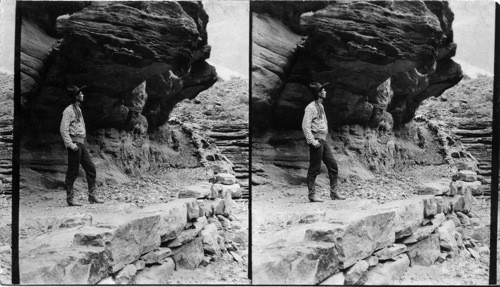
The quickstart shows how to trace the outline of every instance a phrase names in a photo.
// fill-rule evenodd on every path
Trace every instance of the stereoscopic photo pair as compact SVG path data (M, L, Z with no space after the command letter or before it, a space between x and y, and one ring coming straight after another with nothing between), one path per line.
M494 89L495 3L486 1L451 2L441 1L207 1L135 1L117 2L85 1L2 1L2 104L0 119L1 240L0 255L0 283L48 285L102 284L331 285L480 285L496 283L498 155Z

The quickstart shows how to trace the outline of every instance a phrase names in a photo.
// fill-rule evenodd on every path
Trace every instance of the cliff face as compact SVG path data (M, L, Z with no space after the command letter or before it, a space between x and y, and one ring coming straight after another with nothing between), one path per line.
M326 88L328 94L325 104L330 125L334 127L353 124L366 125L390 130L410 121L421 102L428 97L437 96L460 81L462 77L460 66L452 61L456 48L451 27L453 15L446 2L400 1L376 2L340 1L335 3L319 2L308 4L296 3L290 5L279 2L265 3L252 3L254 24L253 55L253 90L255 129L260 130L268 126L296 129L300 126L304 108L311 99L307 86L312 81L332 83Z
M253 144L255 160L270 161L278 165L303 168L308 164L307 148L300 129L305 106L313 99L307 86L311 82L331 83L326 87L327 97L324 103L331 134L329 141L336 149L341 166L348 167L352 156L357 155L366 168L376 171L383 171L408 163L421 163L434 164L443 162L440 145L433 135L432 128L422 123L411 123L421 102L430 97L438 97L447 89L457 84L463 77L460 66L451 60L456 50L452 30L453 14L445 1L376 1L297 2L289 3L274 1L270 2L252 2L253 31L252 68L252 116ZM425 137L426 149L421 146Z
M66 93L67 85L87 86L82 109L86 124L88 142L99 170L112 173L101 177L124 178L119 172L138 176L152 169L168 167L198 167L204 159L203 152L210 147L201 143L195 131L189 124L176 122L168 123L169 115L176 104L185 99L192 99L218 81L215 69L205 61L210 57L211 48L207 43L207 30L208 16L200 2L144 2L132 1L92 2L20 2L22 13L21 60L21 87L23 138L21 142L21 159L24 166L47 173L49 177L65 171L66 155L59 133L59 128L62 112L71 102Z
M65 89L67 85L87 86L86 99L83 108L87 124L93 128L116 128L128 130L135 129L143 133L150 127L157 127L165 123L172 108L181 100L194 97L200 92L211 86L216 80L216 70L205 62L210 55L206 29L208 16L199 2L82 2L62 3L56 8L43 3L23 3L23 21L21 51L22 65L22 98L26 111L42 131L56 131L64 108L69 104Z

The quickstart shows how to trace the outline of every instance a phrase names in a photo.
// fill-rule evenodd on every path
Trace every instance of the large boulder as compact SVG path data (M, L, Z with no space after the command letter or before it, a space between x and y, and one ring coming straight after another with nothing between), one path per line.
M85 103L82 108L87 124L92 127L110 127L130 129L156 127L165 123L174 105L183 99L192 98L215 83L217 75L214 68L205 62L210 55L206 29L208 17L200 2L169 2L101 3L83 3L78 10L59 9L54 22L42 23L43 17L36 17L29 13L23 20L21 51L25 64L22 68L23 82L21 94L30 118L44 131L57 131L62 111L70 102L65 93L65 86L70 85L87 86ZM27 3L21 7L26 10L32 10L37 4ZM46 35L48 30L52 32L51 37Z
M432 265L436 261L440 254L440 240L438 235L434 234L414 244L408 245L408 255L411 262L411 266L421 265L424 266L428 266Z
M254 257L253 284L297 284L312 285L321 282L339 271L340 266L337 253L334 244L322 242L309 242L305 244L300 244L292 243L285 246L281 245L271 246L265 250L263 256Z
M393 2L344 1L332 3L298 4L283 6L278 3L254 3L254 23L259 23L253 27L254 46L265 47L276 46L271 51L287 51L271 58L262 57L262 48L252 50L253 57L260 60L253 62L253 71L266 71L265 77L254 77L253 85L260 93L254 101L259 106L254 127L262 128L259 124L271 120L271 125L282 128L299 128L304 108L310 100L307 84L313 81L332 83L326 88L325 108L330 123L334 126L346 124L361 124L376 127L383 126L392 129L392 125L398 126L411 120L420 103L428 97L437 96L460 81L462 77L460 66L452 61L456 48L451 27L454 16L446 2L429 4L423 1ZM275 59L279 56L281 64L276 69ZM286 41L281 40L285 32L290 35ZM308 36L302 44L298 35ZM293 60L293 65L288 64Z
M392 261L388 261L384 263L380 264L369 270L365 284L368 285L386 285L390 284L393 280L401 277L406 271L410 265L410 260L407 254L401 254Z

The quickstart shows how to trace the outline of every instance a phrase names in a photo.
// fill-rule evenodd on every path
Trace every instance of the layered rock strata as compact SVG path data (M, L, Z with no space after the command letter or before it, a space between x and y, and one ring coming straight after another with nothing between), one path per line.
M249 129L249 123L235 123L233 124L227 124L217 125L212 128L208 135L221 152L221 155L225 156L233 165L232 169L242 188L242 197L249 198Z

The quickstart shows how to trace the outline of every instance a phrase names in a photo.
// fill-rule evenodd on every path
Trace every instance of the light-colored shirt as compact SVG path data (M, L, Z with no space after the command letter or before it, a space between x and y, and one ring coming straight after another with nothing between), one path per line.
M328 132L328 125L327 120L322 103L315 101L313 101L306 107L302 123L302 129L308 144L317 145L318 143L317 138L326 139ZM318 112L318 108L318 104L321 112L322 112L322 116L320 118L320 113Z
M77 119L74 108L78 109L78 112L82 115L80 108L72 104L67 107L63 112L63 114L60 126L60 132L65 145L68 148L76 148L77 146L73 141L82 142L82 144L86 136L85 125L83 117L84 116L80 116L80 120Z

